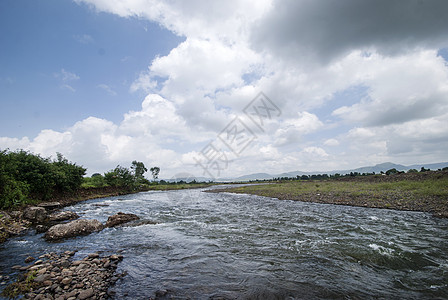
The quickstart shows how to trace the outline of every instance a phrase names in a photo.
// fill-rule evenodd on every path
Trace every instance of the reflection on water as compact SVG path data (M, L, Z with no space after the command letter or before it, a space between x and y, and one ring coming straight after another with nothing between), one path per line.
M119 272L127 271L128 275L116 284L117 299L147 299L158 291L167 291L167 296L176 299L208 299L212 298L237 299L287 299L332 298L340 299L381 298L448 298L448 220L435 218L425 213L408 212L306 203L246 195L204 193L200 190L151 192L87 201L69 208L85 218L93 218L105 222L107 217L120 211L136 214L145 220L155 221L159 224L106 229L101 232L50 244L34 233L13 239L0 246L0 274L7 283L5 276L15 276L11 266L21 264L28 255L37 256L47 252L57 252L76 249L78 258L95 251L120 252L126 257L119 266ZM98 206L94 204L106 204L109 206Z

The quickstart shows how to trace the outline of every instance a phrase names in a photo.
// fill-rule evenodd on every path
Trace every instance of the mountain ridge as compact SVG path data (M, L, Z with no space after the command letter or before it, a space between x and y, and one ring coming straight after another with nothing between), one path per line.
M343 175L348 174L352 172L365 173L369 173L376 172L374 173L386 172L387 170L395 168L399 171L407 171L411 169L415 169L420 170L422 166L426 169L436 170L441 168L448 167L448 162L435 163L425 164L415 164L407 166L390 162L384 162L386 163L377 164L373 166L366 166L353 169L342 170L324 171L296 171L286 172L279 174L274 175L266 173L257 173L249 174L237 177L232 179L228 178L222 178L217 181L232 181L230 180L237 181L262 180L283 177L293 177L305 175L311 175L324 174L333 175L337 173Z

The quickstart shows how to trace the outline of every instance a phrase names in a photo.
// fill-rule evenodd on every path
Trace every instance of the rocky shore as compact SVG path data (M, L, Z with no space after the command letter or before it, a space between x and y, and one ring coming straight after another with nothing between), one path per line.
M67 251L61 254L51 253L40 256L37 261L31 257L26 259L27 263L34 262L28 265L12 267L24 271L15 283L9 285L1 294L6 297L13 298L23 294L25 299L75 300L76 299L109 299L114 293L110 289L120 277L126 274L116 274L118 263L124 258L120 255L116 255L102 256L98 253L93 253L80 260L73 260L74 251Z

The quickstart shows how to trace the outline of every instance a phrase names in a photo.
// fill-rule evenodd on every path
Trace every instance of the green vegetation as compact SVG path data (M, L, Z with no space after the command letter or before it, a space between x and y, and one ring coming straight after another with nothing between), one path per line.
M36 278L38 271L36 270L32 270L27 273L24 280L15 282L9 285L2 291L1 295L10 299L15 299L20 295L30 292L30 291L39 287L39 284L33 280Z
M82 167L70 162L58 152L56 161L43 157L22 150L14 152L6 150L0 152L0 209L6 209L24 204L47 200L51 198L54 194L72 192L78 189L81 185L86 169Z

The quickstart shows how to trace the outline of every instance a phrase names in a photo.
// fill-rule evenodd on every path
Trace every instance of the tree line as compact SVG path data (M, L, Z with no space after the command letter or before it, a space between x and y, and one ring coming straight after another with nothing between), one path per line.
M394 168L386 171L386 172L382 171L377 174L374 172L361 173L359 172L352 172L345 174L341 174L337 173L333 174L321 174L303 175L299 175L292 177L277 177L272 179L264 180L254 180L250 182L271 181L281 181L304 180L324 180L345 177L369 176L374 175L391 175L405 173L405 171L400 171ZM409 169L406 173L410 173L427 172L432 170L421 167L420 172L416 169ZM438 171L448 171L448 166L442 169L438 169Z
M84 177L86 173L87 169L67 160L62 154L57 153L56 159L47 158L22 150L12 151L4 150L0 152L0 209L5 209L29 203L35 203L52 199L53 197L75 192L81 188L112 186L124 189L130 191L141 189L151 184L156 184L160 170L159 166L150 168L153 179L152 183L143 176L148 170L142 162L133 161L129 169L119 165L103 175L96 173L89 177Z
M13 152L6 150L0 152L0 208L7 208L30 202L47 200L57 193L63 193L72 192L76 190L81 186L83 178L86 172L85 168L69 161L58 152L55 160L42 157L23 150Z

